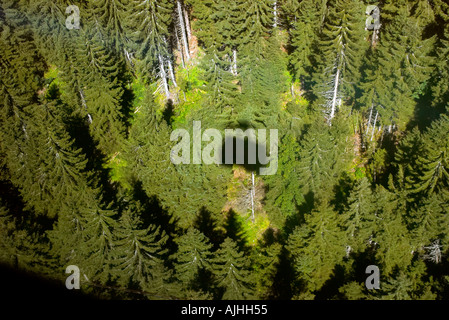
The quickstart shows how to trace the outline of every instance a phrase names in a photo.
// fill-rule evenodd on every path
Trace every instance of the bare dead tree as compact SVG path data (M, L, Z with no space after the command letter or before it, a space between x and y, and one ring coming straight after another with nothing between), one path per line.
M431 261L435 263L436 264L440 263L442 259L442 255L441 250L442 246L440 245L440 241L441 240L437 239L429 246L423 248L428 252L423 256L423 259Z
M331 75L331 80L325 86L330 89L324 92L325 101L324 106L324 111L326 119L329 125L331 125L331 123L336 114L337 106L340 106L342 102L342 98L340 94L340 90L339 90L341 82L341 71L339 67L335 65L334 69L336 69L335 73Z
M159 68L160 78L162 83L163 89L167 99L170 97L170 93L167 80L167 74L165 70L165 67L164 60L161 54L159 52L158 56L159 64Z
M180 28L181 36L181 38L183 43L184 51L186 56L186 60L189 61L190 59L189 45L186 33L186 26L185 26L183 10L181 1L177 0L178 21L178 23Z
M175 37L178 50L180 54L182 65L184 69L185 67L185 61L182 46L179 38L178 33L179 32L177 27L176 24L174 28L175 33Z
M184 7L183 9L186 28L187 35L188 39L189 42L192 36L190 21L189 17L188 12L185 6Z

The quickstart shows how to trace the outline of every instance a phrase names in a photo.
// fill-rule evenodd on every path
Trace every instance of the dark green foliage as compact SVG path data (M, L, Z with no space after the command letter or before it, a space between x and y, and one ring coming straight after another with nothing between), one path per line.
M328 206L324 204L305 216L305 224L295 229L288 239L288 244L287 248L290 252L294 268L299 281L303 282L307 292L312 293L320 289L327 280L331 277L334 267L345 257L345 247L344 238L341 238L342 230L339 226L337 214Z
M189 228L186 233L177 239L178 249L176 256L176 262L175 266L176 276L184 285L186 291L192 289L195 291L199 291L203 288L208 287L208 283L205 283L205 280L210 281L210 276L208 277L212 269L211 263L212 259L212 245L204 234L193 228Z
M63 0L0 0L0 264L23 271L34 272L64 284L66 266L75 265L81 269L81 292L101 299L448 299L448 291L449 198L448 37L449 5L443 0L362 1L358 0L315 1L305 0L101 0L72 2ZM201 121L203 133L206 129L278 129L279 149L276 174L264 177L252 168L238 164L173 164L170 154L177 141L170 141L174 129L186 129L193 150L193 121ZM367 5L379 5L382 25L378 31L366 30ZM364 283L368 264L380 267L380 290L368 290ZM80 29L66 28L67 6L74 4L80 8Z
M317 61L319 67L314 75L315 89L315 94L323 98L322 104L329 124L335 116L337 109L353 97L355 93L355 86L360 80L360 70L362 62L362 58L367 48L367 43L364 39L364 23L363 6L360 1L336 1L329 9L329 13L325 22L321 36L319 46L320 50Z
M254 291L251 276L249 269L249 261L247 257L245 257L243 252L238 250L237 246L234 241L229 238L227 238L220 247L213 262L213 270L216 280L216 285L223 290L222 300L241 300L253 298Z
M343 227L346 231L348 251L362 251L367 247L369 239L372 236L375 229L374 224L376 209L374 196L373 196L369 182L367 178L363 178L355 185L348 199L348 207L342 215L343 223Z
M321 11L322 9L317 1L309 0L301 1L297 4L298 8L294 11L295 17L291 31L291 44L294 49L291 55L291 63L295 71L296 77L298 80L306 76L310 76L311 69L313 65L313 59L312 55L315 43L318 39L318 34L321 29L322 19Z
M119 281L126 286L136 284L143 289L148 282L153 283L159 281L158 277L164 277L164 267L161 259L166 250L163 249L164 245L167 240L168 236L157 227L152 225L144 227L139 216L138 208L129 208L122 216L119 221L119 226L115 232L116 239L112 254L114 258L113 262L116 266L118 273Z

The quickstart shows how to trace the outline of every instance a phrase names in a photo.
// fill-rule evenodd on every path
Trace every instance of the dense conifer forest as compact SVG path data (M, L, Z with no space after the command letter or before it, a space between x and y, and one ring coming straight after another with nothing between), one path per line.
M102 299L318 299L449 299L449 4L443 0L77 0L0 0L0 264L64 284L68 265L79 266L82 293ZM172 139L172 132L181 128L194 135L194 121L223 133L227 129L278 130L278 153L276 174L262 175L256 167L245 164L175 164L170 158L178 140ZM370 290L365 286L366 268L372 264L380 269L380 289Z

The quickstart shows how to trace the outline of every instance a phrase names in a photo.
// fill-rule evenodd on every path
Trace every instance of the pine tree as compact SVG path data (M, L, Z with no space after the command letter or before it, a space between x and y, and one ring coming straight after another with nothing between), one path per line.
M81 151L73 148L73 144L65 128L58 110L54 103L46 103L42 105L33 105L28 108L30 117L27 126L27 133L28 137L19 154L19 161L10 165L12 180L19 188L27 204L37 213L45 214L51 217L57 216L59 212L67 212L86 187L88 182L88 177L85 173L86 160Z
M347 127L343 127L344 119L339 119L331 129L320 121L313 123L302 140L299 158L297 165L300 183L302 187L302 191L304 195L314 195L316 199L320 197L327 198L332 194L331 190L338 180L338 176L341 171L347 164L349 153L347 149Z
M293 27L291 30L291 44L293 48L293 52L290 56L290 61L295 71L296 79L301 80L305 78L309 78L311 74L311 70L313 66L313 57L315 43L318 39L318 35L321 29L321 24L322 20L320 4L312 0L304 0L295 5L298 7L294 13Z
M116 53L120 54L124 54L123 50L127 43L126 29L124 25L126 9L128 2L127 0L93 0L89 8L89 10L96 22L96 26L99 27L103 36L103 40L110 44L112 48L114 48Z
M289 236L287 248L289 251L298 280L304 283L307 292L312 293L320 289L331 276L336 265L342 261L345 255L344 233L339 226L339 219L336 213L327 204L323 204L311 213L305 216L305 223L301 226L296 228L293 233Z
M367 178L364 178L358 182L357 182L349 196L348 201L348 207L342 216L342 226L346 232L348 253L353 251L358 252L363 251L367 246L369 238L373 235L374 227L373 222L375 218L374 214L376 210L373 194L372 193L370 184Z
M449 84L447 80L449 76L449 65L446 60L446 58L449 53L449 28L446 26L444 30L444 36L440 38L438 44L436 48L436 55L435 66L433 74L431 78L432 80L432 106L441 106L445 107L449 98L448 96L449 88Z
M375 234L371 240L373 244L377 247L376 252L376 256L382 263L383 274L390 275L397 268L403 270L409 266L413 257L413 248L410 239L410 234L404 222L404 218L407 214L406 202L407 194L403 186L403 178L398 178L400 186L395 186L392 179L390 179L390 191L386 190L380 186L376 192L377 196L377 203L379 207L377 215L377 221L375 230Z
M169 237L158 227L151 225L145 228L139 216L138 208L131 207L121 215L118 226L114 234L116 238L112 254L114 258L114 273L118 278L118 283L126 287L131 287L138 286L143 289L147 288L148 284L159 281L158 277L164 277L166 272L163 265L162 256L166 251L163 247Z
M419 203L419 207L411 212L409 220L410 220L411 229L411 238L417 251L424 251L424 247L430 245L435 241L439 241L443 239L445 232L444 227L447 222L447 215L444 214L445 206L444 202L437 195L433 195L428 199L426 199L423 203Z
M364 39L364 21L363 6L360 1L354 0L342 1L336 1L335 5L329 8L329 13L322 32L322 37L319 42L319 48L320 52L318 62L320 66L314 76L316 85L315 88L316 95L321 98L328 123L330 124L335 116L338 108L349 99L354 97L355 91L354 85L360 81L360 69L362 61L361 59L367 49L367 45Z
M249 260L245 257L243 252L237 250L237 244L229 238L227 238L220 247L213 262L213 268L216 279L216 285L223 290L222 300L239 300L248 299L253 297L253 286L249 268Z
M203 272L211 269L211 261L212 255L211 251L212 245L204 234L193 228L189 228L186 233L175 240L178 245L178 251L176 255L176 263L175 268L178 279L183 283L186 288L192 287L197 288L202 288L195 283L202 271Z
M120 61L108 52L98 37L98 33L93 33L86 31L79 39L79 44L76 49L76 61L81 83L81 87L78 93L81 98L81 104L85 110L81 110L82 114L87 117L91 134L98 143L100 148L107 156L119 150L122 143L124 127L123 124L123 117L121 110L123 103L124 90L121 83L121 73Z
M277 243L259 249L253 250L252 261L254 261L253 267L253 271L256 285L255 284L256 295L262 299L268 299L271 294L271 289L274 285L276 273L279 266L279 256L282 249L281 245Z
M265 179L268 187L266 195L266 209L270 216L271 222L275 225L282 226L286 218L293 215L297 212L297 208L304 200L303 195L300 191L301 182L298 176L298 169L295 163L297 161L299 152L299 145L294 136L290 135L286 135L281 140L278 164L278 175L269 176Z
M442 193L447 199L448 195L448 185L449 181L448 162L449 146L447 138L449 118L447 116L443 115L440 120L435 121L423 137L423 153L418 156L414 174L415 178L414 179L413 192L421 192L425 195L429 195L433 193Z
M175 5L170 1L166 0L162 1L153 1L144 2L138 1L131 1L127 14L128 18L126 20L127 27L132 31L130 36L135 44L135 49L142 65L140 72L148 77L148 80L157 75L167 99L170 98L169 79L171 79L174 86L176 87L176 81L174 75L173 58L171 54L169 45L170 41L170 34L169 29L172 23L172 13Z
M435 38L424 38L424 28L419 23L419 19L412 16L410 10L407 5L399 5L390 3L385 9L387 18L392 19L385 29L379 50L381 51L379 60L382 67L383 79L386 79L386 83L387 89L382 94L386 93L386 99L385 103L379 111L385 124L397 124L402 131L407 122L412 118L415 105L414 99L418 98L424 91L433 68L434 61L433 54L433 49Z

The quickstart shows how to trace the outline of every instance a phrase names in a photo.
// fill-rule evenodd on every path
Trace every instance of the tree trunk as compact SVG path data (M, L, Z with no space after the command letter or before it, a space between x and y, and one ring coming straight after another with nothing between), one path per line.
M170 78L172 81L175 88L177 88L177 85L174 73L173 66L171 59L168 59L167 63L168 65L168 69ZM168 44L166 39L164 35L163 40L166 47L167 48L168 48Z
M375 131L375 127L377 122L378 116L378 112L376 112L376 114L372 129L371 141L373 141Z
M333 95L331 107L331 112L328 120L329 124L330 124L332 120L335 116L336 106L337 104L338 92L340 73L340 69L337 69L337 73L335 78L335 82L334 86Z
M175 88L177 88L178 87L175 77L172 64L171 60L168 60L168 67L170 78L172 81Z
M370 109L370 113L368 121L368 125L366 130L366 134L368 134L370 129L372 117L373 109L374 109L374 105L372 103L372 107Z
M167 99L169 99L170 95L170 94L167 81L167 75L165 69L164 63L161 54L158 54L159 63L160 71L160 75L165 93Z
M186 56L186 60L189 61L190 60L190 56L188 42L187 40L185 27L183 15L182 5L180 1L178 0L177 3L178 13L178 17L179 23L181 30L181 35L184 46Z
M182 47L181 43L178 36L178 30L175 24L175 30L176 41L179 53L180 53L181 60L183 68L185 69L185 62Z
M90 126L90 124L91 124L93 120L91 115L88 112L87 105L85 100L84 95L82 90L79 90L79 92L81 100L82 105L84 108L87 114L87 120Z
M277 1L275 0L274 3L274 28L277 28L278 24L278 18L277 5Z
M231 73L235 76L237 76L238 75L237 70L237 53L236 49L233 49L233 59L231 67Z
M255 212L254 208L255 192L255 176L253 171L252 174L252 180L251 197L251 207L252 213L251 217L253 224L255 221Z
M189 18L188 13L185 7L184 8L184 14L186 29L187 33L188 41L190 41L192 36L190 22Z

